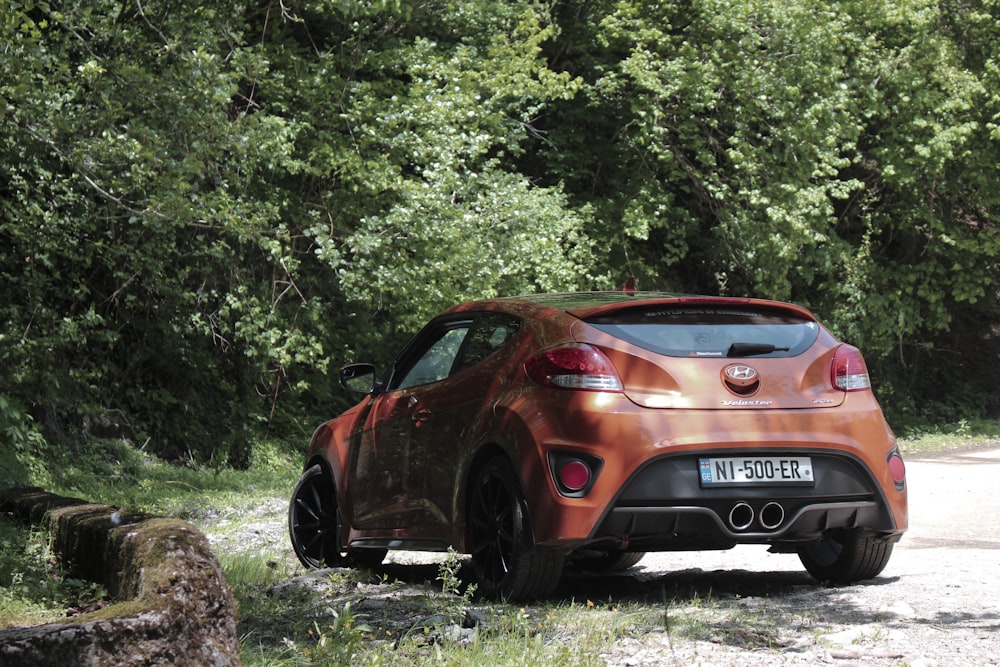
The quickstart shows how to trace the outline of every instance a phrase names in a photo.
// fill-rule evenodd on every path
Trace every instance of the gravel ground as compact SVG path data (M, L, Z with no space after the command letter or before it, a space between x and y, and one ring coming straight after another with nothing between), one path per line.
M907 460L911 523L882 576L866 584L837 588L820 587L804 572L795 555L768 554L764 547L738 547L730 551L651 554L627 573L608 577L568 576L557 591L557 598L648 604L675 619L674 626L682 629L691 617L699 619L697 631L660 631L632 634L619 640L601 656L610 667L641 667L656 665L837 665L949 667L953 665L1000 665L1000 491L1000 449ZM403 628L428 621L420 616L428 595L439 594L418 582L434 581L439 554L392 553L389 560L388 573L411 583L405 586L374 583L344 591L329 590L328 577L308 572L286 584L308 586L330 599L360 599L361 609L380 618L378 622ZM220 551L240 551L292 558L285 531L286 499L277 499L201 526ZM485 613L465 622L465 626L484 621Z

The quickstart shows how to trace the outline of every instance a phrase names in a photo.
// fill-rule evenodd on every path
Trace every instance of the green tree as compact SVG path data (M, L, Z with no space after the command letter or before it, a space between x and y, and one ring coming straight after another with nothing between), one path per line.
M282 116L295 136L292 151L269 179L283 190L281 198L300 204L285 215L309 242L309 251L320 264L306 273L311 287L339 297L351 313L350 331L330 338L340 358L381 346L383 354L443 307L468 298L542 290L569 289L594 282L588 241L581 233L589 212L567 210L564 191L557 182L541 188L517 171L514 158L539 139L531 134L530 120L552 100L571 98L579 83L546 67L540 47L556 30L544 11L530 2L407 3L304 5L282 22L272 22L262 35L261 46L271 64L271 75L255 83L259 112Z
M331 414L330 362L391 345L444 305L472 296L574 287L590 279L589 241L580 234L587 212L564 212L565 195L559 186L538 187L507 164L533 138L526 125L548 100L572 96L576 83L546 68L539 49L555 27L533 3L273 2L262 7L188 2L117 4L99 1L85 6L9 2L3 19L0 91L6 120L0 132L0 241L8 250L0 261L0 273L10 292L0 307L4 386L54 428L70 414L116 409L127 415L162 455L245 458L245 442L267 424L307 434L315 414Z
M0 308L4 338L2 366L10 387L38 410L63 415L121 408L165 455L212 455L244 441L254 426L256 390L288 355L305 356L319 366L326 362L314 337L297 330L294 317L303 304L284 298L290 274L279 251L285 233L274 205L257 197L260 168L286 141L282 124L265 117L250 117L239 108L241 82L252 78L266 66L253 51L240 48L244 27L237 6L138 4L130 7L101 2L80 6L11 4L4 18L0 94L6 108L0 144L2 195L3 282L12 287Z
M848 266L837 322L880 354L883 369L897 380L897 399L910 409L929 400L947 405L950 415L999 407L983 359L1000 359L1000 349L992 332L1000 315L1000 232L997 228L1000 194L993 184L1000 155L997 131L996 56L992 46L1000 35L997 8L987 3L958 6L920 1L882 7L882 12L862 4L857 9L860 28L869 32L878 49L866 65L864 81L870 96L854 172L866 187L848 221L857 256Z

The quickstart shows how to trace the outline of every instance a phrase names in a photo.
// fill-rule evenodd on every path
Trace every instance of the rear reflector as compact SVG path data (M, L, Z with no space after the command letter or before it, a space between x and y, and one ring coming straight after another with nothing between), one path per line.
M559 472L559 480L566 489L572 492L579 491L588 485L591 479L591 472L589 467L582 461L578 459L572 459L564 464L562 468Z
M891 476L897 489L902 490L905 483L905 464L897 448L893 448L887 459L888 468Z
M558 451L548 451L548 461L558 493L562 496L570 498L582 498L586 496L594 485L603 467L603 459L594 455L580 452Z
M542 386L590 391L622 391L622 384L614 368L605 355L595 348L585 344L574 344L543 351L525 363L525 370L531 379Z
M865 390L871 388L871 383L867 368L860 351L855 347L848 345L841 345L835 353L831 369L831 379L835 387L843 391L848 392Z

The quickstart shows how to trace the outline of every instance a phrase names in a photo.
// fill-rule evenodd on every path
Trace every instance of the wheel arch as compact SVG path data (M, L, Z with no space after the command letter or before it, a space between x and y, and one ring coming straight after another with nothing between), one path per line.
M339 487L337 480L338 476L334 473L333 468L328 459L324 456L315 453L307 458L302 470L303 473L315 465L319 465L322 469L324 473L332 479L337 487Z
M345 498L344 493L346 489L345 479L349 458L349 448L348 429L350 425L341 417L321 424L311 437L303 471L316 464L320 465L328 476L333 480L338 498L338 503L342 505Z
M519 450L511 445L503 446L501 438L486 440L474 453L465 469L460 485L457 497L462 501L457 503L457 508L460 513L460 518L458 536L461 540L461 551L468 553L469 545L469 529L468 522L469 492L472 482L488 462L496 458L501 458L509 465L521 487L523 500L522 505L523 515L533 544L535 539L531 507L525 492L526 487L522 469L512 451L516 454Z
M527 424L532 415L526 415L521 411L525 404L521 392L517 391L504 396L492 406L492 415L484 423L485 428L478 438L479 445L467 453L467 464L460 466L456 482L455 508L457 519L453 541L460 541L462 551L467 551L469 539L467 515L470 484L488 461L495 457L503 457L512 469L520 486L523 499L523 515L528 527L532 544L537 543L535 513L541 510L539 505L540 493L548 494L553 483L548 468L548 462L532 428Z

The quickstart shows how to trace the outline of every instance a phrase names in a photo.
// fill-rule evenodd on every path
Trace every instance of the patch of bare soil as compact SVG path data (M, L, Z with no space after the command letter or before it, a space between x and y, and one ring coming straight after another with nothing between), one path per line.
M638 667L657 665L832 665L902 666L1000 665L1000 495L995 484L1000 477L1000 450L978 450L908 462L910 530L897 545L889 565L876 580L838 589L821 586L805 573L795 555L767 553L765 547L739 547L730 551L650 554L635 568L611 577L569 573L556 592L556 599L645 606L663 618L662 628L627 634L608 647L601 657L610 667ZM348 601L382 627L406 631L425 625L445 634L448 641L467 642L476 625L489 621L480 604L462 618L442 618L434 616L438 555L393 553L381 576L363 584L349 583L350 590L332 590L329 576L310 572L284 585L309 587L326 600ZM221 549L241 548L290 557L285 533L284 501L277 502L240 517L241 529L214 537L211 525L202 527Z

